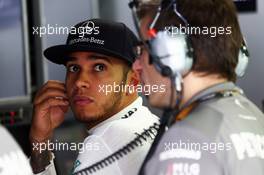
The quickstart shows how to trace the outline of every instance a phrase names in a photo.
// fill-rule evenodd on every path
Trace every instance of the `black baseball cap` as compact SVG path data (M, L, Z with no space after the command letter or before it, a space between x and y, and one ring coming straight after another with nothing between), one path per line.
M52 62L56 64L65 64L67 61L67 54L77 51L87 51L94 52L122 59L128 61L129 64L131 64L135 61L136 55L134 51L134 46L138 45L138 39L133 33L125 24L101 19L91 19L79 23L71 28L65 45L58 45L47 48L44 52L45 57Z

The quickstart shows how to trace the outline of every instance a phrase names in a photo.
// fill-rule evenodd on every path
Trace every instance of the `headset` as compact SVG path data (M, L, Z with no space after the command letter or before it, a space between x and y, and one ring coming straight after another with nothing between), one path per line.
M156 68L163 76L168 77L179 76L183 77L190 71L193 65L194 59L194 51L190 37L189 33L179 32L171 36L167 30L162 30L157 32L154 28L163 10L167 11L172 8L175 14L180 20L186 28L189 26L187 19L178 11L177 6L177 0L163 0L158 8L157 12L153 20L150 25L148 33L151 38L147 44L149 49L150 57L152 62ZM239 51L238 58L238 62L236 67L235 72L238 77L243 77L247 68L249 60L249 52L244 38Z
M244 37L242 44L242 46L240 48L238 58L238 62L235 69L235 72L238 77L243 77L245 74L245 72L248 66L249 60L250 55L248 49L245 38Z
M163 76L167 77L171 77L176 75L181 77L187 74L190 70L193 64L194 50L192 46L191 40L189 35L182 33L178 33L172 37L168 32L163 30L156 32L154 28L160 16L162 10L168 10L169 8L173 8L173 10L176 15L183 23L186 28L189 25L186 19L178 12L177 7L176 0L167 1L167 0L161 3L155 16L154 19L150 25L149 30L149 34L151 38L148 44L151 51L151 58L154 64L157 69Z

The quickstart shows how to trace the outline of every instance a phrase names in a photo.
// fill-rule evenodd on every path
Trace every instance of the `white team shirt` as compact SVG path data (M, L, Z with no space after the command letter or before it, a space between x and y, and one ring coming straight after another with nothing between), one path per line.
M147 129L155 123L159 123L159 118L150 112L147 107L142 106L142 98L138 97L135 101L125 108L116 114L104 121L99 124L88 131L89 135L84 141L84 148L80 151L75 163L74 168L74 172L77 172L92 165L97 162L99 162L115 152L137 137L137 135L142 133L143 131ZM136 175L138 172L151 145L153 140L154 135L151 139L151 137L141 142L143 143L129 152L118 160L102 168L91 174L102 175ZM56 175L54 165L52 161L45 171L38 175Z

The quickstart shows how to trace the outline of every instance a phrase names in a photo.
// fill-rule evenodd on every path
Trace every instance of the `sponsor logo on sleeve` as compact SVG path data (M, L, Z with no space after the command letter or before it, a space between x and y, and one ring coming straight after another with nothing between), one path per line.
M172 163L174 164L170 164L167 166L166 173L164 174L160 174L163 175L199 175L200 173L200 164L196 163Z

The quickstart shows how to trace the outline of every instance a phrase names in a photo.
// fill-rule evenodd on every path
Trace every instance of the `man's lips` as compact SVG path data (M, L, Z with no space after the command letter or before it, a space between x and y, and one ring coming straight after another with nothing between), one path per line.
M91 97L81 96L74 96L73 101L75 105L80 105L81 106L89 104L93 102L93 99L89 98Z

